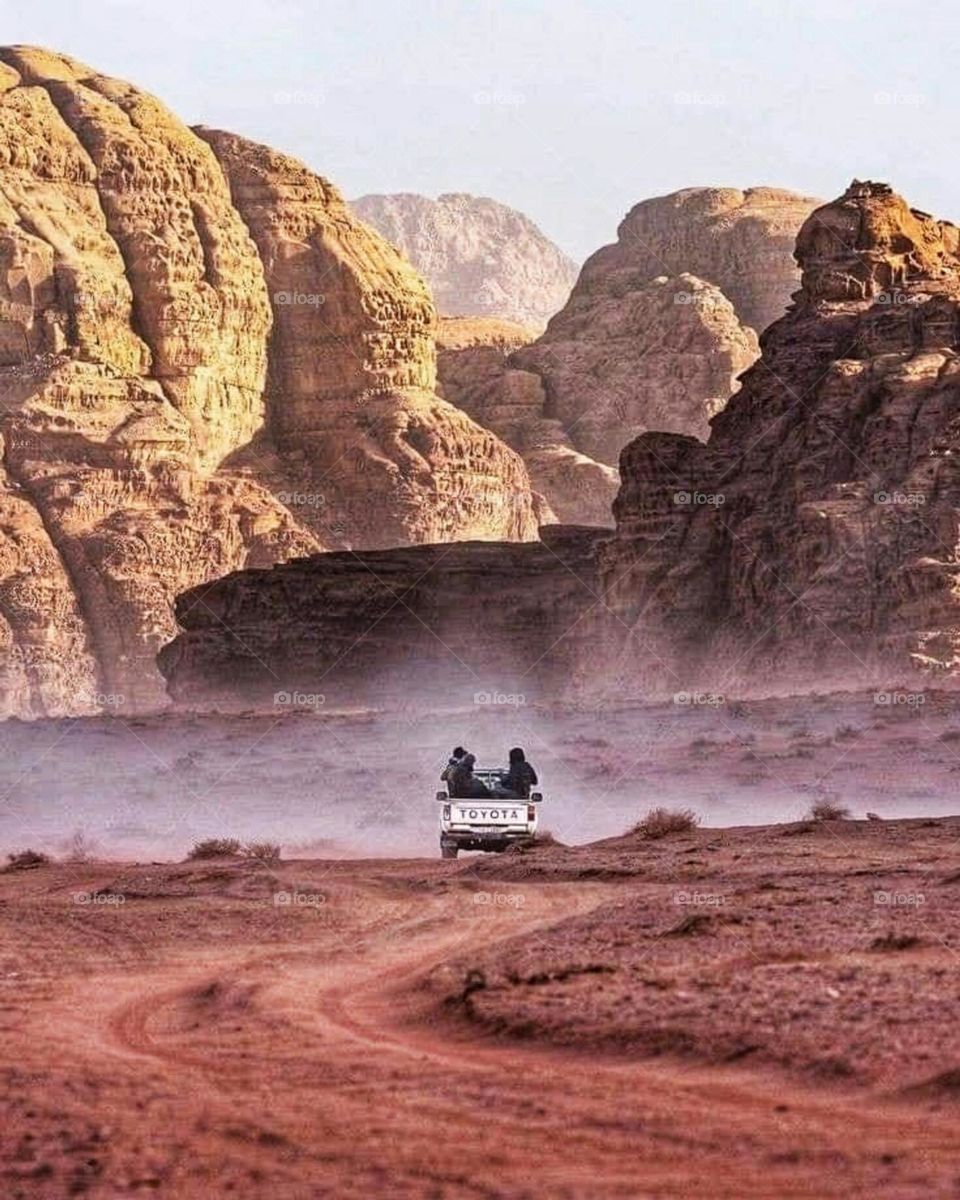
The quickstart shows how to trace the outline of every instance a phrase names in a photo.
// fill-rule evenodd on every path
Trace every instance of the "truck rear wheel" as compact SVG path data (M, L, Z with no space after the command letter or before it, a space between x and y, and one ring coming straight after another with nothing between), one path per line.
M458 846L455 844L441 842L441 857L444 859L456 859L458 855Z

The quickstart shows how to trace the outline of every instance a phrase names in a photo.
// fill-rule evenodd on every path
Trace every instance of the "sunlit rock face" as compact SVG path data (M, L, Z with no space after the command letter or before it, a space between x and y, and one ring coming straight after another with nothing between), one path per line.
M0 677L0 716L143 710L165 701L154 654L174 633L173 598L186 589L240 567L268 564L332 547L474 538L520 539L536 537L535 501L520 456L435 394L434 308L424 285L400 255L350 215L334 188L299 164L230 135L190 130L153 97L64 56L25 46L0 49Z
M580 292L605 291L609 273L629 269L645 279L689 273L717 287L729 299L740 321L759 334L784 313L800 276L793 254L798 231L821 200L774 187L737 188L699 187L641 201L631 209L619 227L617 242L600 249L585 262L578 284Z

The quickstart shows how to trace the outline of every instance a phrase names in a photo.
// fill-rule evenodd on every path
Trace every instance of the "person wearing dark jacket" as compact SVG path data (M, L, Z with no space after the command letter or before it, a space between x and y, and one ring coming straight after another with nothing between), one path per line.
M453 798L458 798L455 789L455 781L457 769L468 752L461 746L455 747L450 758L440 777L441 781L446 782L448 786L449 795Z
M503 790L512 798L528 798L532 787L537 785L538 779L536 772L530 763L526 761L524 750L517 746L509 751L509 767L507 771L502 777Z
M470 753L465 753L450 770L449 779L449 791L452 798L481 798L488 797L490 793L485 784L473 775L473 769L476 760L474 755Z

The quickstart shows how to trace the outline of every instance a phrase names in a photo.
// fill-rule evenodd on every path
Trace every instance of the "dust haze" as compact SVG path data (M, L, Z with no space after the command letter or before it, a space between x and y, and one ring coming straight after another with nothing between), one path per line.
M709 827L799 820L817 799L834 799L860 818L869 810L888 817L950 812L960 761L956 694L895 690L738 701L710 693L678 693L669 703L553 710L530 702L520 693L477 692L475 701L454 710L430 711L425 698L388 711L350 711L322 706L290 708L311 698L291 693L287 707L271 714L165 714L142 718L106 717L4 724L0 729L1 845L10 852L26 845L64 856L77 848L115 859L179 859L206 837L268 838L282 843L285 856L420 856L437 854L435 791L451 747L463 742L483 765L504 765L510 745L521 744L540 774L546 799L540 821L557 839L572 845L621 834L654 805L691 807Z

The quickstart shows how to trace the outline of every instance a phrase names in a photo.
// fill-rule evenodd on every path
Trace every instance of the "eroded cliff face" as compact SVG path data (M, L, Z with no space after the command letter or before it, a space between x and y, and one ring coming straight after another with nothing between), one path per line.
M957 228L911 209L885 185L855 182L841 198L811 214L797 238L803 280L794 308L764 334L762 358L744 375L742 388L713 420L709 440L662 432L643 434L623 449L615 535L547 527L543 546L426 548L362 557L322 556L266 572L244 572L180 598L182 634L162 655L171 690L180 703L270 704L274 691L331 694L334 703L399 702L404 689L430 691L429 675L443 681L437 694L447 702L477 674L476 689L520 690L518 670L538 698L685 693L710 697L811 687L900 684L927 674L956 675L960 669L960 265ZM347 669L337 659L366 629L370 636ZM468 664L465 674L445 674L451 664ZM450 339L470 349L462 329ZM529 666L546 649L545 668Z
M302 507L301 520L327 539L356 547L391 546L456 538L501 538L514 541L537 536L529 483L522 461L497 439L436 395L435 309L425 283L394 249L353 217L335 188L291 158L231 134L202 129L197 132L210 144L226 172L235 203L257 244L274 313L266 392L270 434L282 461L277 486L317 501Z
M595 288L607 292L609 274L630 269L646 280L665 275L691 274L716 287L730 300L740 320L759 334L784 313L799 279L793 253L798 230L821 201L782 189L757 187L743 190L731 188L691 188L639 202L627 215L619 227L617 242L600 249L585 262L578 283L578 291L587 295Z
M174 701L192 709L288 711L291 706L329 712L359 706L457 706L551 702L570 690L582 670L579 622L597 603L596 550L607 531L553 526L543 530L543 541L523 544L466 543L315 556L262 571L242 571L183 595L176 605L181 634L161 652L160 663Z
M523 214L491 199L459 193L442 195L435 200L415 194L368 195L351 202L358 215L404 252L429 283L441 314L448 316L479 316L506 319L542 329L551 315L563 305L577 276L576 265Z
M624 445L645 431L666 431L707 438L710 420L738 388L738 377L760 354L756 331L784 312L799 279L792 253L796 232L817 202L782 190L759 188L744 192L733 189L692 189L640 203L623 220L617 243L602 248L589 258L567 300L539 337L506 353L501 341L492 341L485 358L475 346L441 352L440 381L445 395L522 452L536 487L563 522L606 522L617 483L613 470Z
M28 47L0 49L0 514L0 714L34 715L148 708L165 700L154 654L174 633L172 597L196 584L244 566L264 565L334 546L471 537L535 537L534 502L520 458L434 394L433 308L422 283L396 253L349 216L335 190L300 165L228 135L197 136L150 96L60 55ZM277 299L285 288L330 299L324 323L310 301Z
M534 339L534 333L526 327L492 319L443 319L438 336L438 376L441 393L485 428L489 429L521 455L540 501L538 512L541 523L583 524L593 526L612 526L612 505L620 482L615 469L579 451L560 420L547 416L548 399L541 375L515 365L514 353Z
M762 359L744 376L742 388L715 420L706 446L689 437L649 433L630 444L621 455L622 488L615 506L618 533L604 552L605 601L633 634L623 648L620 679L677 691L700 685L719 692L744 685L776 687L905 679L918 670L954 674L960 662L960 598L957 587L960 502L960 266L957 228L911 209L887 185L855 182L842 197L812 213L799 232L796 254L804 276L796 306L764 334Z
M560 424L578 451L607 465L616 465L623 445L646 430L675 431L706 439L710 421L737 388L738 375L754 362L760 350L753 330L741 324L730 301L717 288L689 274L646 280L630 268L609 273L603 286L575 292L564 309L552 319L546 332L535 343L514 353L510 365L539 375L546 393L546 411Z

